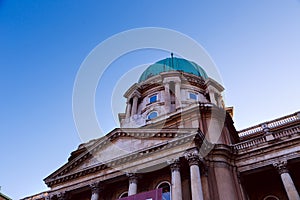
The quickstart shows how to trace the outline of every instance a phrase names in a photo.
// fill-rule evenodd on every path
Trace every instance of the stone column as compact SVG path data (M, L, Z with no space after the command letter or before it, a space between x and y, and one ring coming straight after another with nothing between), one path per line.
M277 170L279 173L288 197L291 200L300 200L300 198L295 186L288 171L287 166L287 161L285 160L280 161L275 163L273 163L273 165Z
M128 119L130 117L131 111L131 107L130 98L129 101L127 103L126 112L125 119Z
M185 154L185 158L188 160L190 168L191 189L192 195L192 200L203 200L203 192L202 188L200 171L199 167L199 163L200 159L199 160L198 150L194 149L195 150L190 151Z
M169 83L165 82L167 83L164 83L165 93L164 100L165 98L165 110L166 114L170 112L171 108L171 104L170 91Z
M171 183L172 181L171 185L172 189L171 190L172 197L170 198L173 200L182 200L182 187L181 182L180 167L180 163L179 159L175 159L170 161L169 162L171 170L171 179L172 177Z
M138 96L134 96L133 98L133 102L131 110L131 116L135 115L137 112L137 106L138 100Z
M96 182L91 184L90 183L91 193L92 191L91 200L99 200L100 191L100 187L99 182Z
M175 84L175 102L176 110L180 108L181 106L181 94L180 90L181 84L179 81L176 81Z
M129 179L129 183L128 196L134 195L137 194L137 188L138 178L136 174L134 173L128 173L127 175Z

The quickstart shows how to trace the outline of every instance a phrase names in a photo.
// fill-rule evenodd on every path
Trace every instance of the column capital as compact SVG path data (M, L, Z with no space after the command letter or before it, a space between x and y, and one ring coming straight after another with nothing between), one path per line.
M67 195L66 192L61 192L57 194L57 199L60 200L66 200L67 199Z
M279 173L279 174L288 173L287 164L287 160L280 160L280 161L273 163L273 165L277 170Z
M184 154L185 159L188 161L188 162L190 166L195 165L199 165L200 160L199 153L197 149L193 149L188 151Z
M95 182L93 183L92 183L89 185L92 192L92 194L97 193L98 194L102 189L101 185L100 187L100 182Z
M176 159L169 160L166 162L170 165L171 171L171 172L178 171L180 171L180 165L181 167L179 158Z
M133 183L137 184L138 180L138 177L136 173L126 173L126 175L129 179L129 184Z

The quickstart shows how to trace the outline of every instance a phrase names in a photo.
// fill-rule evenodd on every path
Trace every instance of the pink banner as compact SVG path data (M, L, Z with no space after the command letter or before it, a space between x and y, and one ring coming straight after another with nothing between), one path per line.
M118 200L162 200L162 189L160 188L155 190L154 190L141 193L127 197L121 198Z

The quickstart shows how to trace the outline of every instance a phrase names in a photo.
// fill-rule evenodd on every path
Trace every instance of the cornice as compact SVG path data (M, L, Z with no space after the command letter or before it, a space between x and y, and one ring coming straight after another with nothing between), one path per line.
M139 92L140 88L140 85L137 83L134 84L125 92L124 97L127 98L131 96L134 92Z
M213 86L214 87L220 92L224 91L224 87L216 81L214 79L210 78L208 78L207 80L206 78L205 84L208 88L208 86Z

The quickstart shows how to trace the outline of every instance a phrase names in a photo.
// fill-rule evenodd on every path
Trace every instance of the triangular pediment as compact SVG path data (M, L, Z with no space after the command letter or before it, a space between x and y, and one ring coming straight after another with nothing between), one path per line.
M145 138L125 137L120 137L112 141L109 141L104 145L96 151L91 151L93 155L79 166L73 169L72 172L83 170L92 166L98 165L109 162L110 161L131 153L151 147L167 141L171 139L169 138Z
M67 177L74 174L74 176L81 176L84 172L93 168L97 168L97 170L107 168L106 164L113 160L129 155L135 152L143 151L143 149L148 149L157 146L161 145L166 144L170 141L184 136L188 132L196 130L189 130L168 129L164 130L148 129L115 129L104 137L91 141L85 144L81 144L76 151L72 152L68 162L63 166L46 178L44 180L49 187L56 183L54 180L63 179L61 178Z

